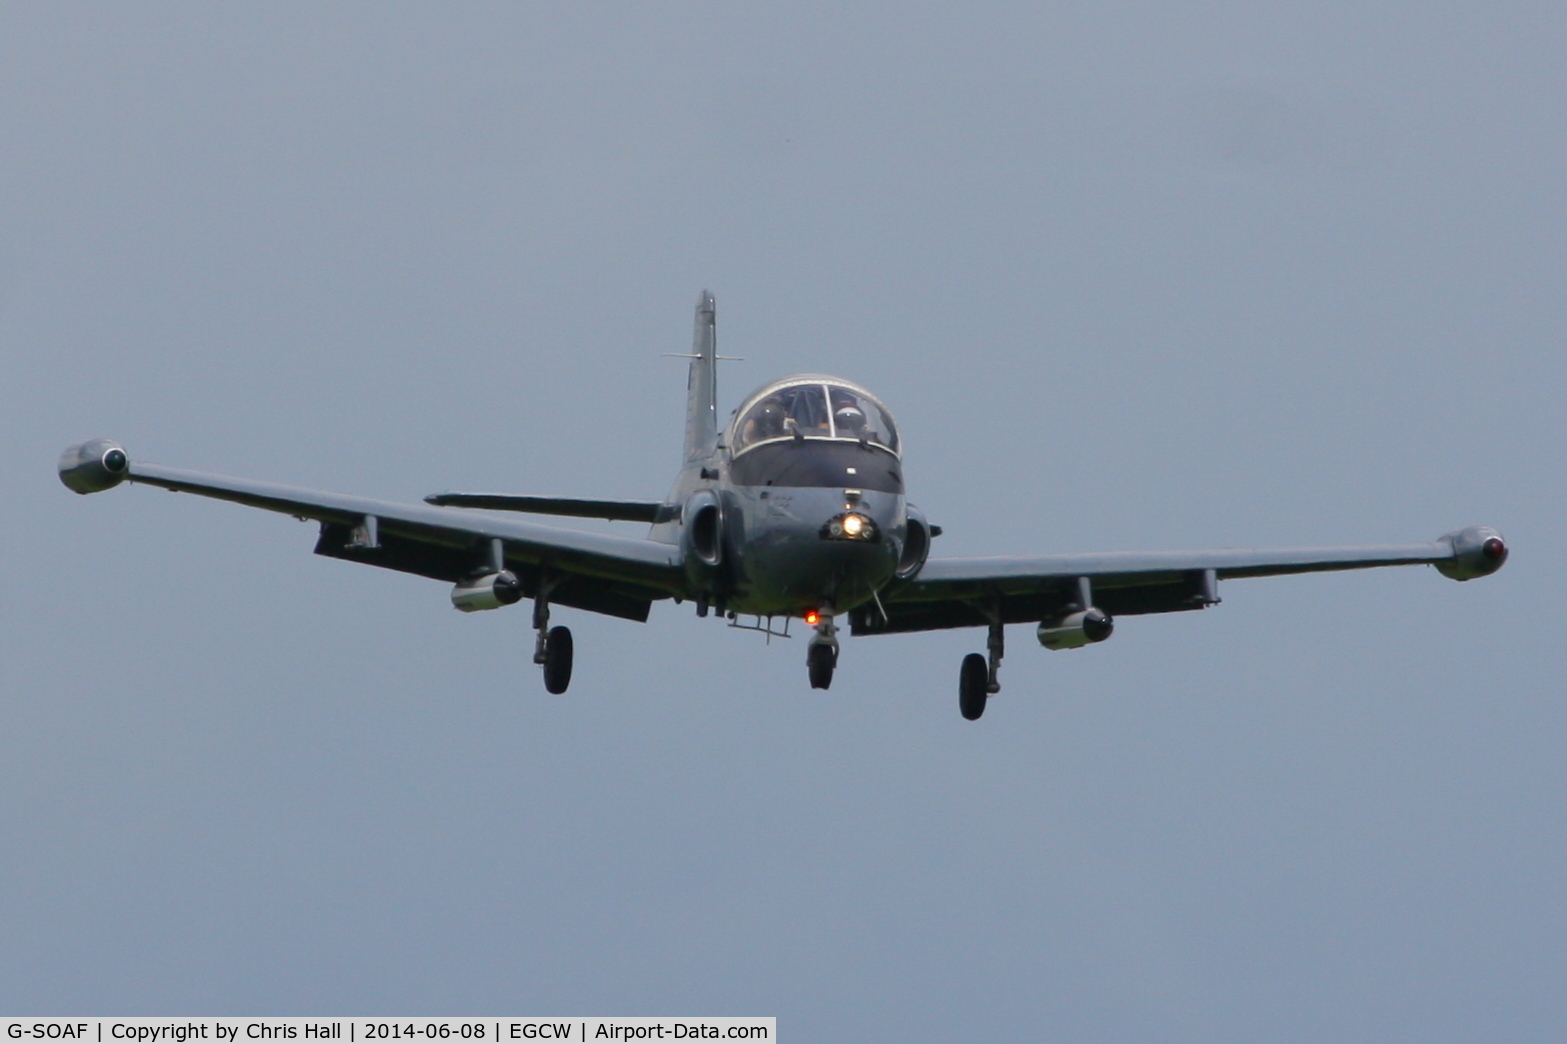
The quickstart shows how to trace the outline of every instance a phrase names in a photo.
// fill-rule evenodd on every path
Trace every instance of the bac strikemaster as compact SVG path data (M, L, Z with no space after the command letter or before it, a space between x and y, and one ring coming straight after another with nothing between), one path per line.
M663 503L464 493L432 494L423 505L393 503L166 467L134 460L114 441L100 438L68 447L58 465L63 484L79 493L99 492L128 481L221 499L320 522L315 553L412 573L452 583L451 600L462 611L489 610L531 599L536 655L549 693L566 692L574 662L571 632L548 622L554 604L645 622L654 600L692 601L699 617L715 610L740 627L745 616L771 635L799 618L809 629L806 663L812 688L828 689L839 655L839 620L846 615L854 636L973 626L988 628L987 653L966 655L959 671L959 707L965 719L978 720L997 691L1005 624L1036 623L1038 640L1049 649L1074 649L1109 638L1115 616L1200 609L1218 603L1220 579L1425 563L1452 579L1467 580L1494 573L1507 560L1508 548L1497 530L1475 525L1420 544L1300 549L1064 554L1029 557L930 558L931 539L941 533L905 497L898 429L889 410L862 386L829 375L795 375L770 383L748 396L722 433L717 423L715 304L705 291L698 301L689 376L683 467ZM632 521L651 525L644 538L577 531L508 518L497 511Z

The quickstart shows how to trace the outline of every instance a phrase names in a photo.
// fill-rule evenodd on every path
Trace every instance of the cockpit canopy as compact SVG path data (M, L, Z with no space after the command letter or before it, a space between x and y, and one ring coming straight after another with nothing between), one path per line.
M889 410L865 390L838 378L814 375L799 375L785 378L754 393L737 413L729 439L735 456L764 443L795 438L857 442L882 447L897 455L900 449L895 425Z

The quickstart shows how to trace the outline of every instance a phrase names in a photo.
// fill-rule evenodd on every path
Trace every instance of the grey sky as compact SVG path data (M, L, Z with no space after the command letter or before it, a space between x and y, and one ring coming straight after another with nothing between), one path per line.
M1562 533L1567 16L1560 5L1309 4L747 6L9 5L0 14L0 539L0 1010L15 1013L776 1013L787 1039L1318 1040L1543 1040L1567 1034L1567 856ZM1012 628L1004 692L977 726L957 716L956 669L977 631L850 641L830 695L808 690L800 642L763 643L666 604L643 626L562 610L577 635L577 675L568 698L541 692L524 612L453 613L441 584L312 557L313 528L274 516L139 488L79 499L57 484L52 461L68 441L109 434L145 460L406 500L449 487L633 498L662 496L678 459L683 387L693 301L704 286L718 295L722 405L782 372L823 369L867 383L899 414L913 499L945 530L936 554L1417 541L1474 521L1501 527L1515 556L1496 579L1456 586L1426 569L1228 583L1213 611L1123 620L1108 644L1061 655Z

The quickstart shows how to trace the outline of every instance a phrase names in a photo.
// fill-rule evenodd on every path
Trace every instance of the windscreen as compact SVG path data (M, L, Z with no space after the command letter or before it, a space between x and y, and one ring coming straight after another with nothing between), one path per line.
M735 426L733 451L737 454L755 445L778 439L798 437L816 439L834 438L878 445L898 453L898 438L891 416L881 404L864 392L851 387L814 381L804 381L770 391L750 406Z

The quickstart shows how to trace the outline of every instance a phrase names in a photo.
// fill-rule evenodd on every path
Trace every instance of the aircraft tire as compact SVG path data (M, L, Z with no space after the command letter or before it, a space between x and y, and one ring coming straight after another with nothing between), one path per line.
M557 626L548 631L543 669L546 690L552 694L562 694L566 692L570 682L573 663L573 642L570 630L564 626Z
M824 644L812 645L808 652L808 669L811 687L815 689L828 690L831 684L836 660L832 647Z
M960 687L959 696L960 712L965 719L971 721L978 720L984 712L988 698L988 665L985 655L975 653L967 655L963 660L960 671Z

